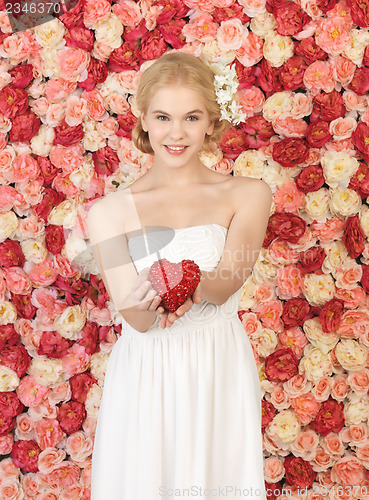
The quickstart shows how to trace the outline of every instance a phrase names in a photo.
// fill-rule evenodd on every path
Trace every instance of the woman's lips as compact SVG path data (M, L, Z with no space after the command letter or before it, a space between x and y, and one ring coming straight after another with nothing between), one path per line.
M174 155L179 155L183 153L187 148L187 146L186 145L183 149L177 150L170 149L169 147L165 145L165 149L171 154Z

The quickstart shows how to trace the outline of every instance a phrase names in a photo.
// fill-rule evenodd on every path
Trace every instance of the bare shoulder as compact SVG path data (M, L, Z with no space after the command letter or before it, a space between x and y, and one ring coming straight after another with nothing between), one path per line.
M232 186L232 195L237 205L236 208L240 209L244 208L249 203L257 203L260 207L260 204L265 204L270 206L272 201L273 195L272 191L269 185L263 180L250 177L240 176L234 177L234 182Z

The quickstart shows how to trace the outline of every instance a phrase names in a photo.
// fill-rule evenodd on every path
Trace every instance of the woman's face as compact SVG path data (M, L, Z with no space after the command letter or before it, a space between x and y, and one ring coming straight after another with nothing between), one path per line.
M161 161L168 164L188 162L195 158L198 162L198 155L202 148L205 136L212 133L214 128L214 123L210 121L208 112L200 95L191 89L186 87L174 85L161 88L154 95L151 100L146 114L141 114L142 129L147 132L156 160L159 156Z

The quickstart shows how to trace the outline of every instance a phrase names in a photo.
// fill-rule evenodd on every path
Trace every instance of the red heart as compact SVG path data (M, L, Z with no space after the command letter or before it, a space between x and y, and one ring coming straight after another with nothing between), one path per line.
M200 280L201 274L199 266L192 260L183 260L178 263L173 263L164 258L151 264L149 277L152 284L156 291L161 295L163 306L172 312L177 310L196 289Z

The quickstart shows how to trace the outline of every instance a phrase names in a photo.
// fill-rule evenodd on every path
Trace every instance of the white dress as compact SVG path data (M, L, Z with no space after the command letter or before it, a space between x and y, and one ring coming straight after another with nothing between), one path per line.
M123 319L122 333L110 353L99 412L92 459L91 498L95 500L172 500L176 498L189 498L238 500L243 498L265 500L261 422L261 391L258 373L249 339L237 314L241 288L221 306L202 300L169 328L161 329L159 316L146 333L137 332ZM183 259L193 259L204 272L215 268L223 252L228 229L217 224L207 224L174 230L174 237L160 252L160 258L166 258L172 262L179 262ZM157 252L135 261L132 254L132 243L143 235L129 240L129 251L138 272L158 259Z

